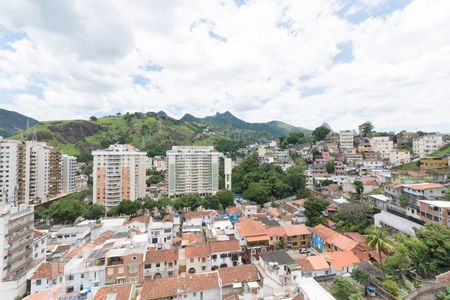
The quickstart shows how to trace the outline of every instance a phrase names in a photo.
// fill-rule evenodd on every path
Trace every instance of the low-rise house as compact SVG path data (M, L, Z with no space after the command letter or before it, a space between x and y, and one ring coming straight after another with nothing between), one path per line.
M450 227L450 201L439 201L419 200L420 217L424 222L429 223L439 223L445 226Z
M199 220L202 225L204 225L209 224L213 222L214 219L217 215L217 211L213 210L201 210L197 211L193 211L185 213L184 218L185 218L185 222L190 223L188 222L198 223Z
M207 272L209 273L193 274L187 274L184 276L146 281L144 284L142 292L140 296L140 300L169 299L221 299L221 293L220 282L218 272Z
M311 229L312 236L311 237L311 242L312 246L321 252L346 251L351 251L357 247L358 243L350 238L321 224L319 224Z
M161 248L169 248L172 243L172 239L174 235L173 228L173 223L169 221L155 221L152 219L150 219L148 233L148 241L150 246Z
M364 190L364 193L369 193L378 188L379 188L379 185L376 179L377 178L368 177L370 178L361 178L360 181L362 182Z
M336 251L334 252L328 252L322 253L318 255L312 256L308 256L304 258L298 259L297 262L300 266L302 271L301 276L304 277L311 277L318 278L326 276L335 275L343 275L350 274L356 266L360 263L360 259L351 251Z
M136 299L137 290L135 284L127 283L129 284L116 284L112 285L104 286L98 289L95 293L94 300L132 300Z
M130 248L118 248L109 250L105 256L106 260L105 271L105 283L110 284L137 283L138 285L142 285L144 278L143 274L144 266L144 256L146 251L145 247L132 247Z
M296 249L309 247L310 245L311 234L305 224L297 224L295 225L290 225L284 226L282 227L285 232L287 239L287 247Z
M382 160L369 160L365 159L362 164L362 167L366 169L376 169L383 168L384 164Z
M336 299L316 281L312 278L302 278L298 283L298 293L301 298L298 299L309 300L314 300L318 299L323 300L334 300Z
M235 230L233 225L230 220L231 219L225 218L216 218L213 222L207 225L208 230L207 231L207 232L209 236L209 240L227 240L234 239L235 237Z
M384 194L389 197L395 201L399 201L398 200L402 194L402 185L400 184L390 184L384 186Z
M368 198L367 202L379 209L382 210L387 210L388 206L388 205L391 201L392 200L388 197L384 195L380 194L372 194L374 195L369 195Z
M44 262L35 270L31 278L30 283L30 293L33 294L46 290L53 288L51 287L59 286L63 285L64 275L64 265L58 262L51 263L49 262Z
M258 262L262 268L271 278L276 280L283 285L291 282L297 278L300 274L299 266L297 264L287 252L283 250L278 250L276 251L265 252L260 254Z
M240 208L236 207L227 207L224 213L229 218L231 222L238 222L241 216L243 216L243 213Z
M242 264L241 251L240 244L238 240L231 240L227 241L221 241L211 242L208 244L210 249L211 257L211 269L214 270L221 268L235 266Z
M75 226L71 227L54 227L50 230L51 240L52 244L68 244L78 246L85 243L89 241L90 237L91 230L89 226Z
M225 296L233 294L250 294L257 298L261 298L262 287L262 283L263 279L259 273L258 268L254 265L243 265L239 266L219 269L219 277L221 282L222 296Z
M178 249L174 248L175 249L160 249L162 250L149 249L146 253L144 263L144 279L147 280L166 278L171 277L178 276L179 265L178 263L179 257L179 253Z
M36 229L33 229L33 240L32 247L33 251L32 256L34 260L41 261L46 259L47 247L47 237L46 233Z
M280 226L273 226L267 228L267 232L269 237L269 245L272 250L275 250L287 245L287 240L286 233L282 227Z
M243 202L238 204L238 208L242 211L243 215L247 217L254 215L258 213L258 205L254 202L246 200L242 200L242 201Z
M126 225L130 231L132 229L137 231L138 232L143 233L148 232L149 228L150 220L150 216L138 216L132 218L126 222Z
M236 223L236 236L239 241L241 246L244 250L245 254L244 253L243 261L250 262L252 254L256 256L263 251L266 251L269 247L269 237L266 229L262 222L253 220L249 218L242 217L238 223Z
M210 249L209 245L201 245L199 246L185 247L185 254L186 270L188 274L197 273L211 272L211 256Z
M436 183L420 183L416 184L402 185L403 192L408 195L411 199L420 200L418 199L436 200L441 199L443 195L447 189L444 185Z
M389 161L392 166L397 166L409 163L411 160L411 155L409 151L401 150L395 149L397 150L392 150L389 154Z
M441 156L439 157L427 157L420 159L420 167L421 169L430 170L434 170L445 169L449 168L449 157L447 156Z

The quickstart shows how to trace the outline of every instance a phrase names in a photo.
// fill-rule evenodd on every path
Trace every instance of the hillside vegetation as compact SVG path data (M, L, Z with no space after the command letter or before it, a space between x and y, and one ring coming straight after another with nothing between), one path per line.
M27 128L27 122L29 126L33 126L39 122L34 119L18 113L16 112L0 109L0 136L6 137L17 133Z

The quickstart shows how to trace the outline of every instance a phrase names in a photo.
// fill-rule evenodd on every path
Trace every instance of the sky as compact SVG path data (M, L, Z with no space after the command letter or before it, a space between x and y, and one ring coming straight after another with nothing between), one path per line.
M366 120L371 120L377 130L420 130L450 132L450 0L296 0L288 1L263 0L147 1L49 1L3 0L0 5L0 107L18 112L40 120L74 119L136 111L143 112L163 110L177 119L187 113L202 116L228 111L250 123L277 120L312 129L327 121L334 129L353 129Z

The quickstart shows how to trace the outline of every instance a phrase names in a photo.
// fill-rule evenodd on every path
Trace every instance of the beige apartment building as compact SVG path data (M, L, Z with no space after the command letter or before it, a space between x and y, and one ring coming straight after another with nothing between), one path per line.
M101 204L107 209L117 206L123 200L134 200L145 197L146 189L146 153L138 150L134 146L126 144L115 144L104 150L97 150L92 152L93 158L93 202Z
M382 159L389 159L390 152L393 150L393 141L387 136L383 136L385 137L374 137L370 138L369 142L372 149L372 151L381 153L380 154Z
M444 143L442 135L438 133L434 134L429 134L418 137L413 139L413 153L417 155L420 159L428 155L441 149L444 145Z
M342 130L344 131L340 131L340 149L343 150L350 150L354 148L354 139L353 132L350 130Z
M168 196L175 196L191 193L206 194L214 194L219 188L219 159L224 155L215 150L213 146L173 146L172 149L166 152L168 164ZM226 187L231 190L231 159L225 159L225 169Z

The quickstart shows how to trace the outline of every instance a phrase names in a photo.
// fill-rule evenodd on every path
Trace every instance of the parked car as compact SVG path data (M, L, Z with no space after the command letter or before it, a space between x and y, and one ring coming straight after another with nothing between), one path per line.
M310 250L307 248L301 248L299 252L302 254L306 254L310 253Z

